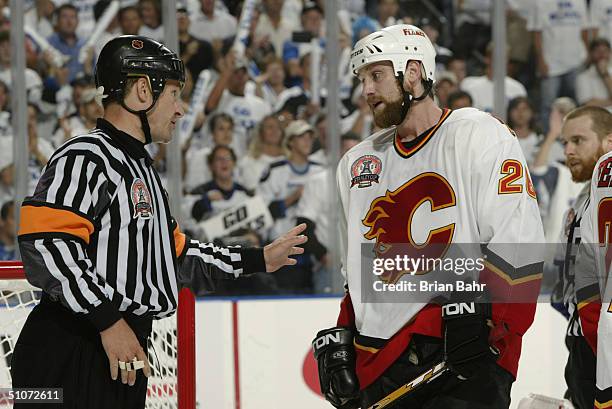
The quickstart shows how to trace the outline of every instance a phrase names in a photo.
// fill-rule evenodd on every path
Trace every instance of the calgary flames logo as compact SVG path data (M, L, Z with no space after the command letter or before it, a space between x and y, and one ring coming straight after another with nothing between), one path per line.
M374 251L377 258L394 258L406 255L410 258L438 258L443 256L452 240L456 224L452 223L429 231L427 239L421 244L416 243L412 232L414 215L419 207L425 202L430 202L432 212L454 206L456 202L455 194L448 181L439 174L429 172L418 175L394 191L387 191L385 195L377 198L371 203L370 208L362 222L370 230L363 236L369 240L376 240ZM394 271L385 271L380 277L385 282L396 283L405 273L416 274L424 274L429 271Z

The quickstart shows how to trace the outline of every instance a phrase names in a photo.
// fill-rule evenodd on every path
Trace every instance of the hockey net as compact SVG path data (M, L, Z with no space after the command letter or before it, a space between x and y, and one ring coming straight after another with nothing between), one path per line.
M195 409L195 300L189 289L183 289L179 295L179 307L177 313L170 318L154 321L148 348L148 355L153 375L148 379L147 409ZM11 388L10 363L12 354L16 341L29 313L39 300L40 292L26 281L21 262L0 262L0 388ZM0 394L0 408L13 407L6 396Z

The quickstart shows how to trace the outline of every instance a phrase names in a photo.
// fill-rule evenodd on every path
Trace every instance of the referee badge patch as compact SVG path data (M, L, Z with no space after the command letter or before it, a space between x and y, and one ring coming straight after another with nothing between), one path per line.
M151 196L147 187L144 183L140 178L136 178L133 182L131 188L131 197L134 208L134 218L150 219L152 215Z

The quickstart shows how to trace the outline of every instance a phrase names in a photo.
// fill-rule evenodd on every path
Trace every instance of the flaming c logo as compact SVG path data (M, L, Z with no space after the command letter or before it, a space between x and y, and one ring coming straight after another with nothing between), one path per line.
M411 258L418 258L422 256L429 258L438 258L443 256L452 240L455 227L454 223L428 231L428 236L423 244L416 244L412 232L414 215L418 208L425 202L430 202L432 212L454 206L456 202L455 193L446 179L437 173L427 172L415 177L401 186L393 192L387 191L385 195L377 198L372 202L368 211L362 222L370 230L363 236L369 240L376 240L374 251L377 258L395 258L397 254L402 257L406 255ZM409 271L386 271L380 278L386 282L394 283L404 274ZM412 274L424 274L428 271L419 271Z

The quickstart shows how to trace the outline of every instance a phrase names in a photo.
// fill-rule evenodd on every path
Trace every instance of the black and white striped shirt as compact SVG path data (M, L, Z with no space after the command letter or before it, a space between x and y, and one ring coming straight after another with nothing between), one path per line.
M236 278L242 274L266 270L262 249L223 248L186 238L171 215L167 195L142 143L100 118L93 132L69 140L56 151L45 168L34 194L23 202L19 235L19 243L27 279L76 313L85 313L100 331L108 327L125 314L162 319L176 311L178 289L184 285L199 293L213 291L217 279Z

